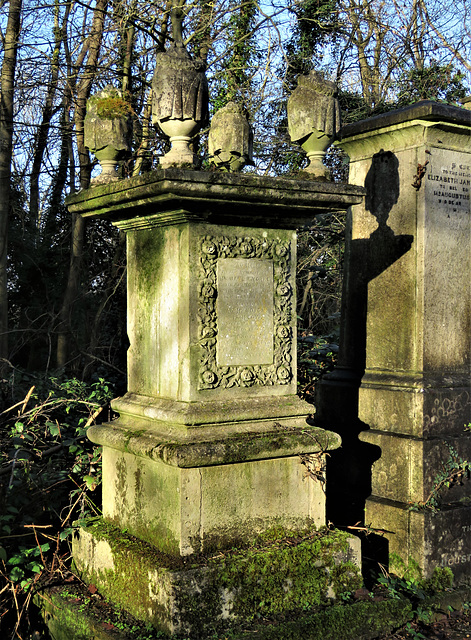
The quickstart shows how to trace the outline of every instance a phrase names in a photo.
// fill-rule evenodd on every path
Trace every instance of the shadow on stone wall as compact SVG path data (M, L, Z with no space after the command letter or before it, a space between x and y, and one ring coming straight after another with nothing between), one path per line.
M375 217L378 225L368 238L352 239L351 218L346 230L346 242L339 359L337 369L324 377L319 387L317 399L316 425L339 433L343 439L341 448L331 452L327 460L326 507L327 521L341 528L352 526L365 526L364 513L366 499L371 493L371 469L373 464L381 455L380 447L359 441L358 434L363 431L370 427L359 419L358 404L359 391L366 364L368 284L411 249L413 237L409 235L395 235L387 223L391 210L398 200L400 192L399 161L393 153L381 151L373 156L371 166L366 176L365 185L366 190L365 209ZM384 537L368 535L363 558L387 564L387 541ZM363 219L369 227L370 216L360 209L355 212L355 232L361 231Z

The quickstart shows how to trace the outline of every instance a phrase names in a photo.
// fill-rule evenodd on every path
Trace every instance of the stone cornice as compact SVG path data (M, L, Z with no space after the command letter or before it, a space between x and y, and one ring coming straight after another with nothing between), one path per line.
M66 202L70 212L80 214L85 217L109 218L119 227L125 229L168 225L198 220L222 224L231 224L290 229L308 224L316 215L345 209L362 201L364 189L357 186L344 184L257 176L249 174L235 174L167 169L157 171L106 185L97 186L69 196Z

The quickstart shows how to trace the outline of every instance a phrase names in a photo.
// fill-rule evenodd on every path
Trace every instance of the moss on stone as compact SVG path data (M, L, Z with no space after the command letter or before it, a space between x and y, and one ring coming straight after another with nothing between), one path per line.
M248 631L237 636L237 640L297 640L301 639L306 640L370 640L401 626L413 617L411 604L404 600L392 600L379 602L361 602L346 606L339 605L330 607L320 612L303 614L295 621L276 621L260 628Z
M132 550L133 554L143 558L144 561L148 561L150 567L156 564L160 567L175 570L185 565L185 559L178 556L164 553L160 551L152 545L134 537L125 530L121 530L117 527L105 521L100 517L90 519L84 529L85 532L89 533L98 541L102 540L109 544L114 554Z
M362 586L362 581L358 571L358 567L351 561L347 561L335 565L330 571L330 578L333 590L337 598L347 593L353 592Z
M319 611L301 612L295 617L279 616L271 620L255 621L251 624L244 623L243 628L234 625L224 631L224 635L201 629L192 631L191 638L218 638L223 637L232 640L317 640L368 640L389 632L399 627L412 618L412 606L403 599L377 602L360 602L348 605L335 605ZM63 597L60 593L49 591L37 601L42 610L42 614L50 629L58 640L89 640L92 636L98 640L129 638L130 634L124 631L122 636L116 628L111 631L106 631L95 613L79 602L73 593L71 597ZM145 637L164 638L157 632L154 634L144 633ZM113 620L120 616L119 611L114 609ZM177 636L166 636L168 640L175 640ZM136 637L135 630L131 637ZM184 634L185 639L190 636Z
M235 548L213 556L200 554L183 558L166 555L99 519L94 519L85 529L83 535L92 536L90 543L96 547L103 542L113 560L100 570L84 566L82 570L83 578L97 585L102 593L141 619L150 622L158 628L183 634L190 633L196 638L215 629L227 628L230 624L310 609L327 602L332 592L338 596L361 586L360 571L349 558L348 537L347 533L327 530L304 532L288 531L279 526L255 539L247 548Z

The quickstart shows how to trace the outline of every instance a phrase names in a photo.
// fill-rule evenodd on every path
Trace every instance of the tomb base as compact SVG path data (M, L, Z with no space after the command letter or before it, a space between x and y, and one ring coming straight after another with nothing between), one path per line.
M456 584L470 582L469 567L471 560L471 507L464 505L455 505L444 508L439 511L421 510L413 510L407 505L372 496L366 500L365 521L371 527L383 530L389 542L390 570L399 574L402 566L413 565L420 568L423 575L431 576L435 567L449 567L453 572Z
M127 265L128 393L111 404L120 417L117 421L89 429L90 440L103 446L103 521L136 537L131 549L119 533L120 549L98 532L81 531L74 543L74 559L82 578L94 583L105 596L157 627L198 638L213 621L263 614L265 603L277 601L280 612L327 595L331 577L352 571L358 584L358 559L334 569L334 555L323 546L306 542L294 546L281 540L265 564L249 547L256 536L269 536L272 531L305 531L325 525L324 469L326 452L339 446L341 437L305 423L313 407L297 398L296 361L296 228L308 224L318 214L343 209L362 200L362 187L229 174L168 169L73 195L68 201L70 211L85 217L108 218L127 235ZM233 546L245 549L237 565L227 559ZM196 555L214 553L213 563L201 565ZM171 559L171 565L161 564L162 554Z
M264 537L251 536L252 543L240 548L205 556L194 556L185 560L161 554L150 545L143 543L100 521L80 530L73 544L75 564L84 580L97 586L102 595L125 609L137 618L178 637L205 638L210 634L257 616L267 616L309 608L361 586L360 565L360 541L341 532L305 530L294 535L281 529L268 531Z

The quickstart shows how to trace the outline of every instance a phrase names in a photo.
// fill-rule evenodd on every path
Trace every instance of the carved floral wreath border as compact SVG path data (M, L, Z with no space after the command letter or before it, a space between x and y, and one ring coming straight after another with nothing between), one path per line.
M199 239L199 298L198 307L199 341L202 351L199 370L199 389L242 387L288 384L293 378L291 353L292 333L291 327L293 300L293 291L289 282L290 268L290 242L279 239L272 239L252 237L219 237L206 235ZM217 258L259 258L273 260L274 268L274 361L271 365L233 366L218 366L216 357L217 337L218 330L216 305L217 295Z

